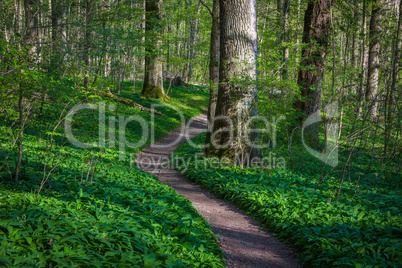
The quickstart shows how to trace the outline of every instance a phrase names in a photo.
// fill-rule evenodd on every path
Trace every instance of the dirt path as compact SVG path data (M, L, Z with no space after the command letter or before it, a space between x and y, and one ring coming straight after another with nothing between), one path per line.
M227 253L227 267L302 267L297 261L295 256L287 246L275 239L273 234L261 227L260 224L233 206L215 197L207 191L200 188L183 176L183 174L175 170L163 168L166 164L168 158L175 149L186 140L185 136L181 134L181 128L177 128L155 144L156 146L170 144L180 137L180 142L163 149L150 146L144 150L137 158L136 162L138 167L159 177L160 181L170 186L191 201L200 214L205 218L212 227L213 231L219 238L222 249ZM189 137L193 137L206 129L206 115L202 114L194 119Z

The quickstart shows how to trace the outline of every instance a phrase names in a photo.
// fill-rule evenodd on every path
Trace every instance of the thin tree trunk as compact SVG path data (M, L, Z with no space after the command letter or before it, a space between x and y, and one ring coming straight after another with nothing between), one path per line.
M289 43L289 37L290 17L290 0L284 0L283 3L283 42L287 43L288 41ZM288 77L287 62L289 58L289 48L287 44L285 44L283 48L282 55L283 66L282 69L282 80L286 80Z
M91 13L92 5L91 0L86 0L86 4L85 25L85 32L84 36L85 40L84 49L84 69L85 67L84 73L85 77L84 78L84 87L87 91L89 84L89 75L90 55L90 49L91 21Z
M21 34L22 32L22 9L21 0L18 0L16 4L17 4L17 26L16 24L17 28L16 31Z
M197 17L191 21L189 21L189 35L190 33L189 46L188 68L187 77L187 83L190 83L191 80L193 75L193 62L192 62L195 56L195 46L194 48L195 43L197 30L198 26L200 10L200 2L198 2L197 11Z
M62 27L58 25L61 18L64 14L65 12L65 8L59 1L55 0L51 0L51 23L52 25L51 30L52 36L51 34L52 46L52 58L51 67L53 72L59 69L61 63L62 57L62 48L61 44L62 34Z
M22 144L24 124L23 117L23 112L24 114L23 107L23 103L22 105L23 99L23 94L21 86L21 82L20 84L20 88L18 104L19 122L19 126L17 142L18 148L18 155L14 176L14 180L18 181L19 179L20 170L22 162L23 150Z
M38 3L37 0L24 0L25 22L25 28L23 41L23 45L31 45L30 49L29 50L29 54L32 55L36 50L36 46L35 44L38 40L37 15L38 17L37 7Z
M354 69L355 67L355 70L358 66L358 42L357 33L359 18L359 14L358 10L355 10L354 13L354 18L352 22L351 21L353 34L352 37L352 45L351 62Z
M168 77L171 77L171 62L170 57L171 59L170 53L171 55L170 48L170 40L168 37L167 41L167 45L166 62L166 72ZM171 24L168 24L167 27L167 32L169 36L173 33L172 32Z
M300 39L299 26L297 26L301 24L299 23L300 19L301 3L301 0L298 0L297 18L296 40L297 47L296 50L296 64L298 64L300 60L299 61L300 49ZM294 73L294 78L296 81L298 73L297 70Z
M210 50L209 74L210 86L210 93L208 111L208 127L206 135L206 139L205 144L210 144L211 140L211 134L213 130L213 123L215 115L216 110L216 106L218 94L219 74L220 52L220 31L219 8L219 0L213 0L213 10L211 35Z
M351 24L353 34L352 35L352 43L351 60L351 64L353 69L357 70L358 66L358 50L359 44L358 40L357 31L359 23L359 14L358 10L355 10L354 13L354 18ZM352 83L355 84L356 75L356 71L352 71ZM357 88L359 88L355 85L351 88L352 92L357 93ZM355 2L356 8L357 9L357 2Z
M388 103L384 105L388 105L387 109L385 134L384 149L384 156L386 156L390 136L392 132L393 115L395 107L394 103L396 98L397 87L399 80L400 63L402 50L402 40L401 36L402 28L402 1L400 0L399 11L398 25L397 32L395 36L393 47L393 55L392 78L390 90L388 96Z
M361 69L359 85L357 94L358 98L358 113L362 115L362 107L364 96L364 84L366 80L366 75L367 71L366 67L367 65L366 40L367 32L366 11L367 13L366 4L366 0L363 0L363 5L362 14L363 14L362 21L362 33L361 31L362 37L360 53L360 57Z
M369 50L368 71L368 77L366 90L365 95L365 99L368 104L375 99L378 92L379 74L379 63L380 43L379 36L380 38L381 28L380 24L382 7L381 4L381 0L374 0L372 6L372 10L370 22ZM368 106L371 111L373 117L375 117L377 113L378 102L374 100L374 104Z

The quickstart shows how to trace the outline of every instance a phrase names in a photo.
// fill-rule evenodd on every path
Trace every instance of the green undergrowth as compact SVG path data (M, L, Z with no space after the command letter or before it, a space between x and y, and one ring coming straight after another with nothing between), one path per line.
M135 122L128 123L126 130L115 129L115 146L109 137L111 120L119 127L119 121L130 116L138 115L148 123L148 127L155 126L155 140L180 125L180 117L172 107L180 107L187 119L200 113L207 106L208 92L173 88L167 106L155 108L164 115L155 115L155 123L151 123L151 114L136 108L128 107L105 98L78 92L69 95L70 103L51 98L45 105L42 116L36 116L25 130L23 142L23 163L19 182L10 181L16 161L16 148L10 149L10 135L6 119L1 118L1 160L9 153L7 160L8 167L0 169L0 266L13 267L223 267L222 252L218 246L217 240L206 221L199 215L190 202L153 176L138 169L133 162L136 153L147 145L149 141L140 148L128 148L123 160L119 154L119 135L123 132L129 141L135 143L141 138L141 130ZM68 110L76 104L88 100L96 105L105 101L107 108L112 104L118 108L114 111L106 110L106 146L83 149L73 145L66 140L63 125L52 131L64 109ZM81 142L97 144L99 130L98 123L102 116L98 110L87 109L77 113L72 122L74 136ZM144 100L138 95L131 94L132 83L126 82L119 96L132 99L147 108L160 101ZM43 181L43 188L37 197L38 189Z
M336 190L339 184L339 177L329 177L319 184L317 176L308 176L304 170L297 172L284 168L280 169L257 169L247 168L243 169L233 166L220 166L209 159L205 161L199 154L200 150L185 143L176 152L176 157L182 157L190 162L188 166L183 164L178 168L184 171L189 178L224 199L233 203L257 219L277 234L278 238L291 242L300 256L300 260L308 266L320 267L397 267L402 261L402 246L401 242L402 232L400 177L391 172L388 178L384 178L382 183L374 183L369 180L361 180L359 186L345 178L339 200L335 201ZM205 140L205 133L194 138L193 143L202 145ZM305 163L307 170L309 165L319 165L314 161Z

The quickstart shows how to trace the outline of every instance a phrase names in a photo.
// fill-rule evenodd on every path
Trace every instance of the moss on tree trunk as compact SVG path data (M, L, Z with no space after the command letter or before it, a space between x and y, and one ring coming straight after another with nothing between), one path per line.
M147 85L144 84L143 90L143 94L142 92L144 98L165 99L165 95L163 90L162 87L158 86L152 85L148 83Z
M142 92L143 98L155 98L165 100L165 94L163 90L163 82L162 65L160 53L160 44L161 46L160 34L161 24L160 26L161 17L160 12L161 4L161 0L146 0L146 33L145 48L146 52L145 63L145 71L144 82Z

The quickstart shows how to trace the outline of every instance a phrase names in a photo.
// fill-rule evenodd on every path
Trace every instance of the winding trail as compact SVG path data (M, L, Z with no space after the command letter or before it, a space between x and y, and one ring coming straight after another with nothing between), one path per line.
M274 235L261 227L259 223L239 210L234 206L227 203L217 198L213 195L190 181L181 173L175 170L166 168L169 157L178 146L186 141L186 137L179 127L171 132L152 146L145 149L140 153L136 160L137 166L143 170L158 176L160 181L170 186L191 201L193 205L212 227L213 232L218 236L222 249L227 253L227 267L248 267L252 268L261 267L292 267L290 268L303 267L298 262L296 257L289 248L283 243L275 239ZM194 137L206 129L207 119L206 114L202 114L194 118L189 129L189 138ZM169 145L170 146L162 149L155 146ZM179 141L174 144L170 145L173 141Z

